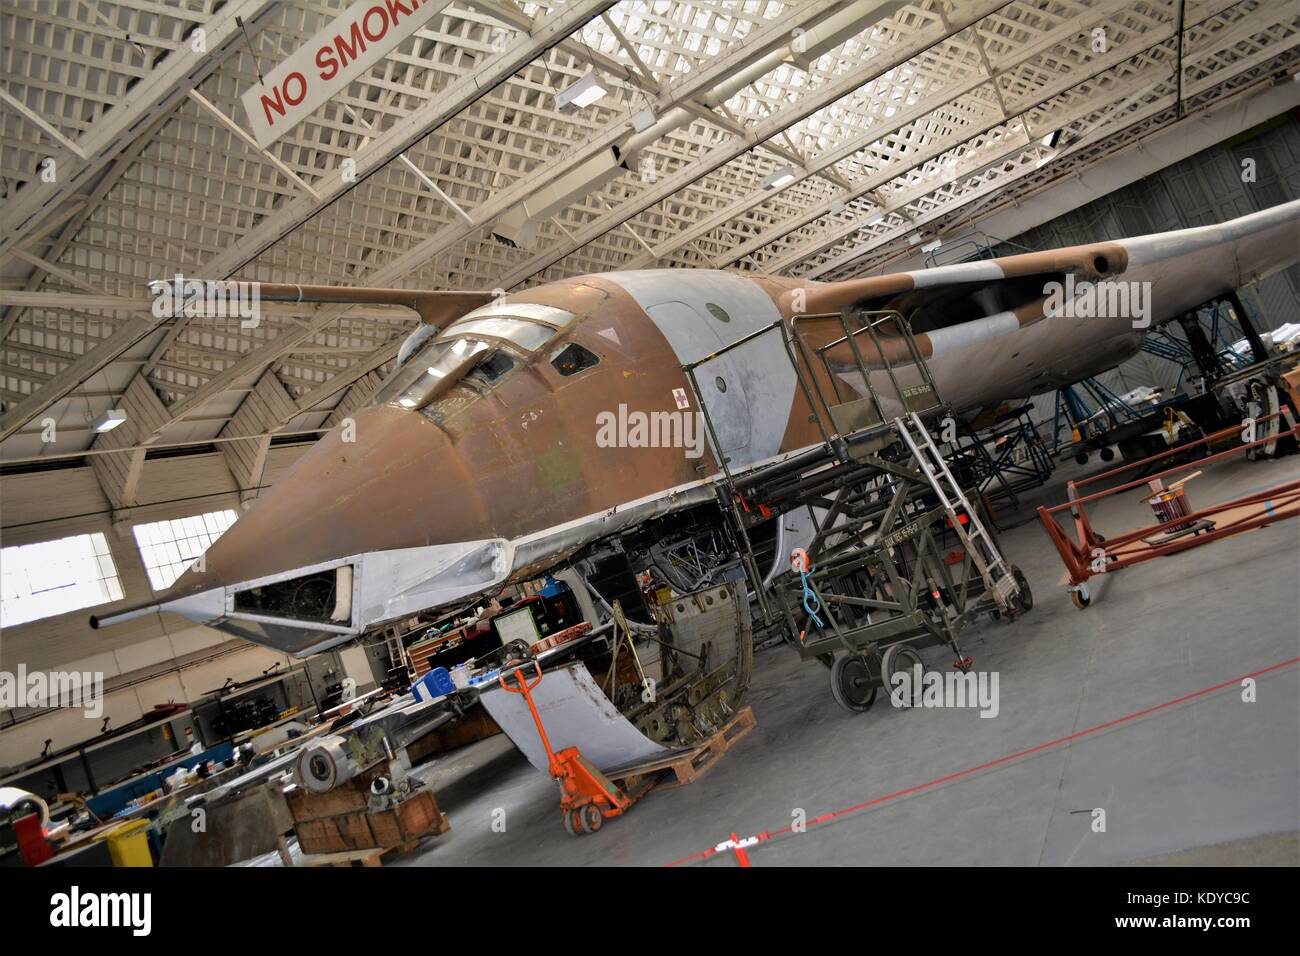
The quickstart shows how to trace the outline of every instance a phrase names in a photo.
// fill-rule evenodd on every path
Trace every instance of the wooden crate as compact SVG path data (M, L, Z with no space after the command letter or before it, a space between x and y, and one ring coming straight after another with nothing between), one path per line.
M483 707L481 703L476 703L468 709L463 717L444 726L407 745L407 754L412 764L417 764L429 756L448 752L501 733L501 729Z
M434 794L428 789L421 789L393 808L376 813L366 811L366 792L354 781L328 793L318 794L297 790L289 794L289 804L301 849L308 854L339 853L348 851L413 845L425 836L447 832L450 828L446 815L440 812Z

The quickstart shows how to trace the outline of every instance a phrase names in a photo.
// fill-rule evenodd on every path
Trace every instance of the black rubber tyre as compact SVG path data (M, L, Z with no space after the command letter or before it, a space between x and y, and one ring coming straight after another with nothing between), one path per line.
M1019 613L1025 613L1033 609L1034 603L1032 591L1026 578L1018 566L1013 565L1012 570L1013 575L1019 586L1019 592L1015 600Z
M894 687L892 677L901 672L910 671L914 678L914 683L911 701L904 700L901 706L910 707L919 701L923 689L920 680L915 679L924 674L924 665L918 653L909 646L902 644L895 644L886 649L882 657L882 680L887 693L890 694L892 704Z
M831 668L830 681L832 694L836 702L845 709L853 713L865 712L874 704L878 688L871 676L866 660L861 655L845 654L836 658Z

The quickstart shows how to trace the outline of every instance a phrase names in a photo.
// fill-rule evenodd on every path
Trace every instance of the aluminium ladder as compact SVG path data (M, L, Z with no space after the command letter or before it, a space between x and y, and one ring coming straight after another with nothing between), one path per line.
M895 426L948 516L967 553L983 579L985 586L1002 608L1008 608L1010 600L1020 591L1018 583L955 479L925 426L914 411L895 420ZM963 524L959 509L964 512L970 528Z

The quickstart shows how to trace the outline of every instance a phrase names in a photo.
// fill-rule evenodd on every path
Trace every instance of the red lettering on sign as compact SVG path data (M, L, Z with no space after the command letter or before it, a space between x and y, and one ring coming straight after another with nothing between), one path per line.
M362 17L362 27L365 35L373 44L381 41L388 30L389 20L386 9L381 6L375 6L368 9ZM372 28L372 14L378 14L379 24L377 30Z
M321 47L317 52L315 59L316 64L320 71L320 78L325 81L331 80L339 71L339 66L335 58L333 47Z
M324 42L315 52L314 63L321 82L333 81L346 71L350 64L359 64L371 45L378 44L405 18L411 17L423 5L423 0L374 0L374 4L329 41ZM268 92L258 94L267 126L274 126L276 119L287 117L287 109L305 102L308 92L308 81L303 73L295 71L288 74Z
M274 88L274 100L266 94L262 94L260 98L262 106L268 126L274 126L274 120L271 114L272 108L281 116L285 116L285 109L282 98L280 88Z
M307 84L304 75L300 72L295 71L287 75L282 85L284 96L284 100L291 106L295 106L302 102L306 95L307 89ZM296 80L298 88L298 93L296 97L290 93L290 84Z
M352 42L345 41L341 34L334 37L334 44L339 56L341 66L346 67L350 61L358 59L358 53L364 53L366 48L360 24L354 22L351 26L349 33L349 38Z

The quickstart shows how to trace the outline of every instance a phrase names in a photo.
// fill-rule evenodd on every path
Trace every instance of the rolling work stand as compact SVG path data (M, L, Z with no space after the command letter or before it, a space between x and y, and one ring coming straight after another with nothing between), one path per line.
M831 693L850 711L865 711L894 674L922 666L916 648L941 643L955 651L954 667L967 671L974 663L962 653L958 635L980 614L1011 620L1033 606L1025 577L1003 557L987 517L955 479L925 424L947 413L905 319L899 313L846 310L839 314L794 317L789 330L779 321L685 367L715 447L720 448L711 415L696 383L697 368L768 333L779 335L823 442L786 460L737 474L724 461L717 491L765 621L784 622L787 639L804 658L816 658L831 668ZM749 533L757 524L801 508L808 509L814 529L810 545L792 554L792 566L764 588ZM867 392L846 394L826 354L836 348L842 360L846 345ZM844 335L814 349L801 330L808 322L837 321Z

